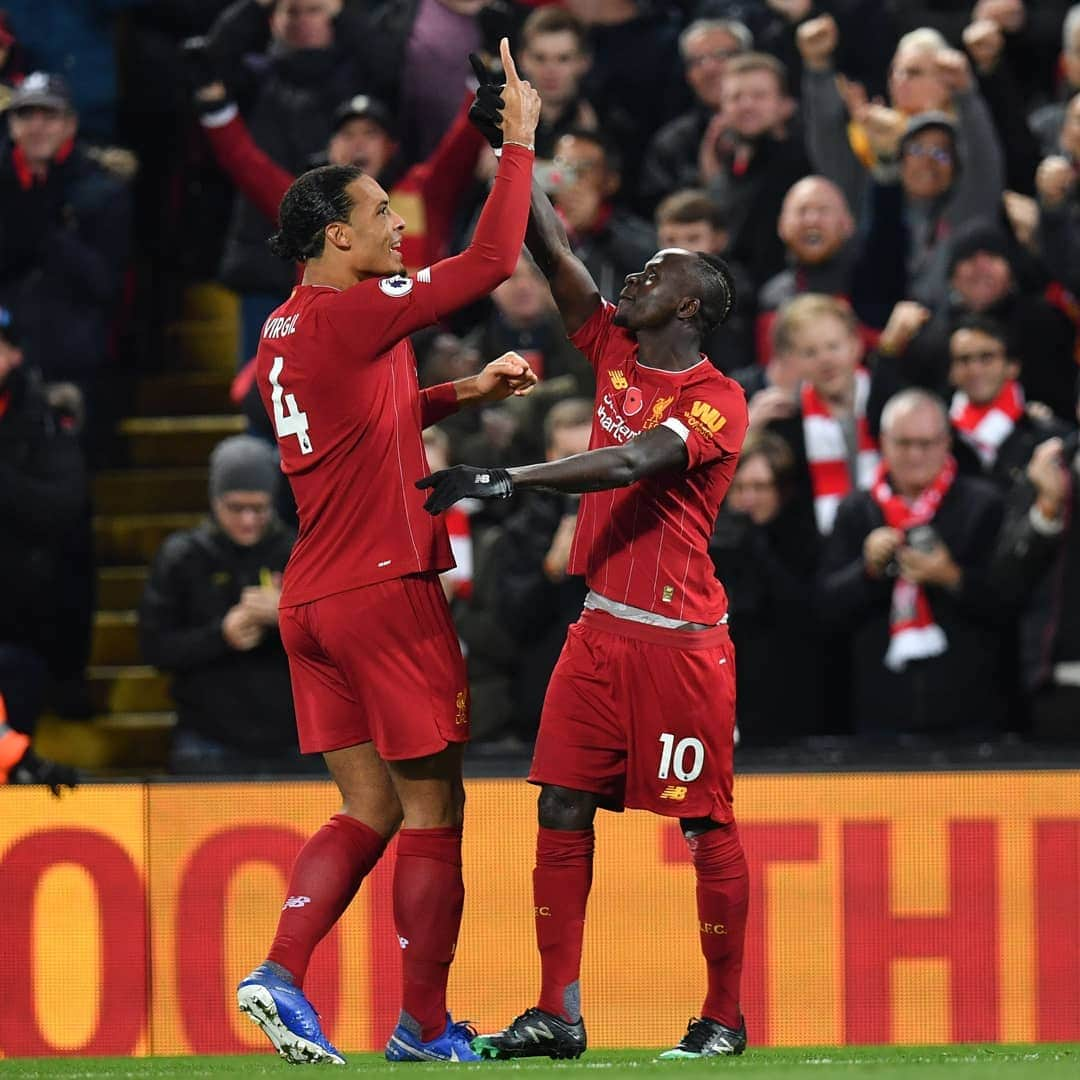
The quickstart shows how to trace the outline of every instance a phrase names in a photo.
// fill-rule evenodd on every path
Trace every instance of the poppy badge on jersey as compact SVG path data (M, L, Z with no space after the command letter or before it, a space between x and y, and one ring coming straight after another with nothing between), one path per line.
M403 297L409 294L413 288L414 282L411 278L399 275L380 279L378 284L381 291L388 296L397 297Z

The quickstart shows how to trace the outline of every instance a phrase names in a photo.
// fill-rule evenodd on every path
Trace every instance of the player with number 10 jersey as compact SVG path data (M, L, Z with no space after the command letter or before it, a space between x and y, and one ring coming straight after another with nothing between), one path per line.
M662 250L627 280L616 305L602 299L587 269L574 254L546 195L534 184L527 247L548 279L568 334L596 371L595 413L589 451L562 460L504 469L457 466L421 479L417 486L433 489L426 508L435 514L462 497L505 497L526 486L582 494L568 572L584 574L589 589L581 619L572 625L546 693L529 779L541 787L533 898L542 979L538 1001L498 1033L480 1036L472 1045L488 1058L578 1057L587 1047L579 979L587 898L591 889L595 811L639 808L680 820L697 877L698 931L709 983L700 1016L665 1057L700 1057L741 1053L747 1041L739 994L747 899L747 870L732 812L732 759L735 712L734 654L727 628L727 599L707 553L714 522L735 470L748 422L745 394L699 352L702 336L727 317L735 298L730 272L720 259L680 249Z

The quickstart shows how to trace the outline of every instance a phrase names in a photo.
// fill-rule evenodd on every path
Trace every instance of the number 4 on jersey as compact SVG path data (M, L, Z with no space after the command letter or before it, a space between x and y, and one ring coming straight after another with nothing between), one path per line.
M269 376L269 380L272 388L272 399L276 432L279 438L297 436L301 454L306 455L312 453L313 448L307 433L309 425L306 412L301 411L293 394L285 393L279 381L284 365L284 357L275 357ZM284 397L284 408L282 403Z

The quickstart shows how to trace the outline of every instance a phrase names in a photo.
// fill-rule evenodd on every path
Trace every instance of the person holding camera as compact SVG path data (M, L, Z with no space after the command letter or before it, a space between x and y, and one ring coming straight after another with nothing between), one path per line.
M959 476L951 453L949 420L942 401L925 391L910 388L889 399L882 413L881 463L871 489L850 494L839 506L833 531L824 548L819 593L822 612L835 629L850 633L852 710L856 736L875 741L981 741L999 731L1005 719L999 658L1002 632L1010 614L992 586L995 554L1003 516L1003 499L986 480Z

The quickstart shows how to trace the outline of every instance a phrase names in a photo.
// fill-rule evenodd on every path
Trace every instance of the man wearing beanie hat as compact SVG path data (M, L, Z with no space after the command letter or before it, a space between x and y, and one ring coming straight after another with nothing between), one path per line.
M988 316L1002 325L1020 370L1019 379L1026 401L1043 403L1060 419L1071 424L1073 413L1072 388L1076 368L1074 360L1075 325L1064 311L1044 295L1028 290L1019 271L1019 256L1005 233L992 221L977 218L956 229L949 241L946 261L948 292L931 318L900 354L887 360L896 367L897 386L914 385L934 390L947 399L950 393L950 338L962 323L972 315Z
M246 434L225 439L211 453L209 467L210 518L194 529L168 536L155 559L140 608L140 635L144 659L172 675L178 718L170 759L172 772L204 775L218 773L278 773L310 770L312 765L298 754L287 661L277 630L278 583L296 537L278 518L273 506L281 475L275 451L264 442Z

